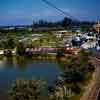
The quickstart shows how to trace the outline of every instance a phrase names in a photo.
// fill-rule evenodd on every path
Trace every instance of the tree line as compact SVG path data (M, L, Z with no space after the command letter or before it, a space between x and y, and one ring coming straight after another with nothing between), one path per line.
M66 17L63 17L65 18L60 21L53 22L49 21L41 20L37 21L33 21L33 27L63 27L67 29L81 28L83 32L84 31L91 31L89 30L93 31L93 25L96 23L92 21L93 22L89 21L84 21L74 20L70 18Z
M82 31L90 31L90 30L94 31L93 26L96 22L90 21L84 21L74 20L70 18L66 17L65 16L62 20L53 22L51 21L42 20L42 19L38 21L33 21L32 25L29 26L33 28L46 27L51 27L49 28L56 27L63 27L67 29L71 29L76 28L78 27L82 29ZM19 32L23 31L21 32L25 31L23 32L27 31L27 28L24 28L20 29L22 28L18 29L20 28L16 28L11 31L15 32ZM2 28L0 28L0 32L4 33L8 33L10 31L6 29L6 30Z

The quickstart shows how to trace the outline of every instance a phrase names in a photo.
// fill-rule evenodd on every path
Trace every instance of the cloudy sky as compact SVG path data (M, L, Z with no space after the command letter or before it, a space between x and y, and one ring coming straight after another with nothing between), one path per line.
M31 24L33 20L36 21L40 19L43 19L52 21L61 20L65 15L53 8L47 5L41 0L0 0L0 25L6 25L27 24ZM47 0L49 1L55 5L59 8L66 12L75 18L81 20L96 20L100 18L100 0Z

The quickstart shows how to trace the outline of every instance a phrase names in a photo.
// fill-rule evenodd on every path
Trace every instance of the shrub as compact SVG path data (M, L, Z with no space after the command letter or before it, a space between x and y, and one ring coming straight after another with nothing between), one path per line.
M17 80L16 83L9 92L8 95L9 93L9 99L12 100L42 100L44 96L45 92L44 94L45 88L45 83L39 80Z

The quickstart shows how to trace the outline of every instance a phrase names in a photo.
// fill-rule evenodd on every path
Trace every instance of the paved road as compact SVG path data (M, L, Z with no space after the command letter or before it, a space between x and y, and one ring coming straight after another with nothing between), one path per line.
M96 65L95 68L96 66L95 71L95 76L93 78L92 83L90 83L85 93L81 99L79 100L97 100L100 92L100 59L99 59L96 57L91 57L91 59L95 64Z

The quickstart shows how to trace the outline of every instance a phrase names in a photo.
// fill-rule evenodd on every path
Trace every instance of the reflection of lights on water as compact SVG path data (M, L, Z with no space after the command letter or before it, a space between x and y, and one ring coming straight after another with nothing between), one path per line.
M4 69L4 61L2 60L0 60L0 69Z
M8 64L9 66L9 64L14 65L12 66L16 68L16 58L13 57L13 59L9 59L13 61L9 62L10 61L6 58L8 57L3 57L2 61L1 59L0 62L0 70L6 68Z
M0 61L0 66L3 62L4 61Z
M17 66L17 61L16 57L13 57L13 64L16 69L17 67L16 64Z
M6 58L8 57L3 57L1 61L0 59L0 71L2 69L11 68L12 67L16 69L20 66L19 63L20 65L21 63L21 67L23 63L24 65L23 61L20 61L20 63L16 57Z

